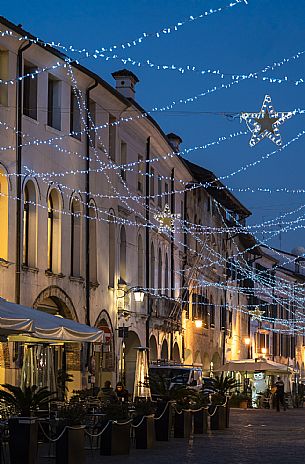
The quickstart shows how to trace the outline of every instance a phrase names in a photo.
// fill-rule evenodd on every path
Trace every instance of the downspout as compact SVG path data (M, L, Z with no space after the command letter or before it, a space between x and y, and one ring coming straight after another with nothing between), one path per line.
M89 249L90 245L89 240L89 212L90 190L90 128L89 105L90 95L90 91L98 86L98 82L96 80L94 84L87 88L86 93L86 104L87 108L86 119L87 132L86 137L86 166L85 195L85 215L86 219L85 224L85 250L86 256L85 263L86 261L85 270L85 293L86 291L85 300L86 309L85 320L86 324L90 326L90 256Z
M16 194L17 198L16 205L16 256L15 279L15 302L20 305L21 284L20 286L21 278L21 249L22 205L22 181L21 177L22 171L22 101L22 93L23 79L18 79L22 77L23 65L23 52L29 48L33 43L27 43L27 44L19 48L17 58L17 78L18 80L16 88L16 118L17 122L16 139L16 172L17 176L16 183Z
M172 229L171 234L171 286L171 290L170 294L172 299L175 297L174 282L174 275L175 277L174 268L174 233ZM171 214L175 214L175 192L174 194L175 189L174 180L175 170L176 169L172 168L171 177L171 206L170 204L171 210ZM170 360L174 359L173 358L173 327L170 334Z
M145 202L146 211L145 216L146 221L145 242L146 273L146 288L148 289L150 286L150 229L148 226L150 220L149 207L150 179L149 174L150 168L149 170L150 164L149 162L150 158L150 137L148 137L146 143L146 168L145 197L146 195ZM149 293L146 294L147 308L146 331L146 347L149 348L149 334L151 314L151 299ZM149 349L148 352L148 362L149 360Z

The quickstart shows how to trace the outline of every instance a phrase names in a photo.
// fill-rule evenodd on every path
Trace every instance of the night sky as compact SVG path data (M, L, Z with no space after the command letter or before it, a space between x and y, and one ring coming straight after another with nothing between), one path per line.
M135 47L117 51L121 58L129 57L142 63L148 60L159 65L194 66L199 70L218 69L227 75L223 80L216 75L202 75L198 72L187 72L183 74L172 70L159 70L146 66L136 67L125 65L117 59L107 61L88 58L81 61L83 65L93 70L110 83L115 84L110 73L126 66L135 72L140 81L136 89L136 100L147 110L198 95L214 87L232 81L230 75L246 74L259 71L267 66L305 50L305 0L248 0L224 11L186 24L177 31L157 38L148 38ZM28 1L3 2L0 14L46 41L60 42L65 45L92 50L131 41L146 32L155 32L166 26L173 25L191 15L195 17L208 9L228 5L230 1L220 0L199 1L189 0L131 0L104 1L53 1L49 3L34 0ZM271 84L258 79L249 79L242 81L228 89L221 89L187 104L176 104L172 110L152 114L166 132L176 132L183 140L182 149L206 144L233 133L246 129L246 124L241 124L238 117L233 119L215 113L235 113L260 110L265 94L271 95L275 110L286 111L305 107L305 84L295 85L294 81L305 77L305 54L296 60L292 60L279 68L261 75L282 78L287 75L288 82ZM285 149L274 154L261 163L222 181L232 188L305 188L304 175L305 170L304 135ZM253 148L249 148L250 133L224 142L216 146L191 152L187 155L188 159L210 169L218 176L225 176L277 149L271 141L266 139ZM253 213L250 224L260 223L282 215L305 204L305 194L271 193L241 193L234 189L234 193ZM282 233L270 241L270 234L257 235L258 239L268 240L267 244L290 251L295 246L305 246L304 229ZM295 116L279 128L284 144L304 130L305 114ZM305 222L305 208L283 219L289 221L301 217L298 227Z

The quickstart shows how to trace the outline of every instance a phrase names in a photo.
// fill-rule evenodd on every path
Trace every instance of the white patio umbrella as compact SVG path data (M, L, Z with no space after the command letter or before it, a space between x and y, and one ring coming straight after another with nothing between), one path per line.
M4 335L10 335L10 340L19 341L40 341L85 342L102 342L104 333L100 330L87 325L78 323L72 320L55 316L39 310L9 302L0 297L0 332Z
M245 359L243 360L233 360L228 362L221 366L216 370L219 372L223 371L238 372L248 372L248 373L257 371L261 372L263 371L267 373L274 374L290 374L294 370L287 365L278 363L270 360L260 359L257 360L253 359Z

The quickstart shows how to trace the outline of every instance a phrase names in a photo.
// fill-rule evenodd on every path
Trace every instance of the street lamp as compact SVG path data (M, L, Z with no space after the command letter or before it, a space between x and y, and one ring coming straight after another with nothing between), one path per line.
M195 319L195 327L198 328L202 328L203 324L203 321L200 319Z
M144 289L140 287L132 287L126 290L122 288L117 289L117 298L123 298L128 294L133 291L135 302L143 302L145 293Z

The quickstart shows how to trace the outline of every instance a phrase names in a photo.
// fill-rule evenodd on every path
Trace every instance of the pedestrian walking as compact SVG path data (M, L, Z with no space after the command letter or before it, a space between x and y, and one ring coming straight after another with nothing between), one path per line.
M278 375L277 380L275 383L276 390L275 394L276 400L276 408L279 413L280 410L280 403L283 407L284 411L286 411L285 397L284 384L284 383L280 376L279 377Z

